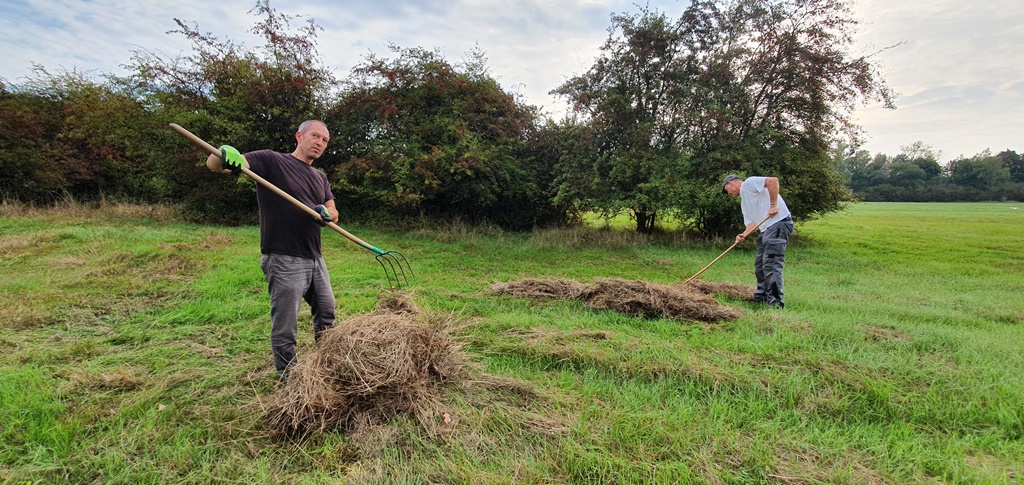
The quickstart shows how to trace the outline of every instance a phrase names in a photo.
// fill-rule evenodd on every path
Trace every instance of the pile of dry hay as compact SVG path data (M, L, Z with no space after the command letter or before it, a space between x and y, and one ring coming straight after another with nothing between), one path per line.
M401 412L413 416L424 424L433 419L442 388L462 378L467 365L467 358L451 335L454 328L451 315L440 316L422 313L407 295L391 293L378 300L374 313L360 315L336 325L322 334L315 351L302 355L287 379L270 398L265 408L268 433L273 437L303 437L311 432L339 429L348 431L384 422Z
M754 293L752 288L734 283L713 283L696 280L688 284L664 285L647 282L608 278L595 280L591 285L569 280L529 278L510 282L493 284L490 289L499 294L537 298L576 299L583 300L588 308L609 309L630 315L653 316L709 322L738 319L742 313L740 309L723 305L709 295L722 294L734 298L748 298Z

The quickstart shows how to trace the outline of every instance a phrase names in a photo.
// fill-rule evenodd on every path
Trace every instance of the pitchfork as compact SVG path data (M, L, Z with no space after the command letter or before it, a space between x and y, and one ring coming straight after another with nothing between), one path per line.
M333 222L327 222L326 225L356 244L376 254L375 258L384 270L390 289L401 289L403 283L409 287L409 278L414 276L411 267L403 254L395 250L384 251L360 239ZM243 166L241 170L246 176L290 202L298 208L309 214L320 222L323 218L315 211L263 178ZM175 123L170 123L170 128L189 139L194 143L217 157L221 156L221 151Z

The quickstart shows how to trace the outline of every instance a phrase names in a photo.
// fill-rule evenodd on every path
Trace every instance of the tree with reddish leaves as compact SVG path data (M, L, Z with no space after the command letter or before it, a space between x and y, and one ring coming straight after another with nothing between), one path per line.
M63 129L63 123L59 100L49 96L43 96L4 82L0 86L0 199L28 202L39 202L50 201L60 196L68 187L66 169L59 161L54 148L54 143Z
M138 100L108 85L95 81L78 71L63 71L53 75L41 66L36 66L32 78L21 86L5 86L0 93L0 195L25 202L46 203L69 198L85 201L108 197L145 201L156 201L159 196L144 169L147 149L138 139L138 133L145 130L151 119Z
M266 149L289 152L295 147L294 133L301 121L324 117L336 81L316 49L317 26L311 18L297 32L291 32L290 22L296 18L284 15L271 8L268 0L260 0L251 12L261 18L250 31L266 40L261 49L253 49L200 30L198 25L175 19L179 28L171 33L184 35L192 42L193 52L185 57L169 58L149 51L136 51L129 67L134 74L117 80L125 91L134 93L162 123L158 133L151 133L154 140L164 140L170 145L164 158L155 167L171 184L192 215L207 221L246 223L255 222L255 188L248 180L238 184L232 178L210 177L202 163L203 159L187 140L173 135L166 128L167 122L174 122L216 145L229 144L243 151ZM321 159L330 160L329 150Z
M551 205L535 182L538 175L531 158L523 156L529 134L535 129L537 111L506 92L488 75L483 54L476 50L463 66L452 65L434 51L392 46L393 58L370 55L354 68L328 120L341 159L331 174L346 205L365 212L384 211L395 214L453 217L471 221L485 221L512 228L527 228L543 222Z

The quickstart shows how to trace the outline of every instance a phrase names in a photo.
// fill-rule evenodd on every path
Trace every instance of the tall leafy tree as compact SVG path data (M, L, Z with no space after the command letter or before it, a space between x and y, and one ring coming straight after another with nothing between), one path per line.
M169 58L147 51L137 51L129 67L134 74L118 80L121 89L139 98L161 122L158 132L142 134L165 144L166 150L154 153L155 170L161 171L192 214L204 219L225 222L254 222L255 186L247 182L237 183L229 177L211 177L193 147L186 141L166 130L166 122L176 122L199 136L216 144L230 144L243 151L267 148L289 153L294 147L294 133L301 120L325 117L335 80L316 48L317 26L312 19L296 31L291 30L292 16L283 15L270 7L269 0L259 0L252 12L261 19L250 30L266 40L261 49L254 49L200 30L198 25L175 19L179 28L172 33L186 36L192 43L193 52L183 57ZM333 159L329 150L321 159L319 166L329 166Z
M851 52L857 21L851 14L848 2L841 0L748 0L737 2L696 2L684 17L700 20L694 31L712 33L698 37L695 46L710 45L702 57L702 94L688 112L697 135L689 140L697 160L702 162L693 172L694 179L712 185L723 173L732 171L781 177L786 188L785 197L798 220L838 209L849 196L834 160L828 156L830 148L844 139L857 139L860 130L852 121L852 110L860 100L879 100L891 107L892 94L869 56ZM730 217L720 215L706 222L712 232L725 231L720 221L730 221ZM718 204L712 199L693 197L713 207L703 209L713 215Z
M588 72L572 79L555 91L569 98L577 113L585 114L598 130L602 157L594 163L605 187L624 179L624 194L616 199L644 201L641 182L652 173L681 173L682 177L671 177L670 191L655 195L663 207L679 210L693 227L706 234L724 233L736 225L737 213L715 190L716 182L727 172L774 175L784 179L787 200L798 219L838 209L849 196L830 149L843 138L856 138L859 129L852 121L852 110L859 101L878 99L891 106L891 94L870 56L851 53L856 22L844 0L747 0L737 1L695 0L677 21L669 21L663 14L642 10L637 16L613 15L609 38L599 58ZM650 171L651 159L663 162Z
M1009 170L1011 178L1015 182L1024 183L1024 159L1016 152L1012 150L1004 150L996 155L997 158L1001 159L1005 167Z
M459 217L473 221L487 221L514 228L527 228L544 218L543 209L550 206L536 180L544 175L522 155L530 133L534 130L538 116L535 108L522 103L514 96L505 92L486 71L486 59L478 49L463 66L452 65L435 51L391 46L394 57L369 56L354 68L330 117L341 161L333 173L350 206L366 211L385 210L393 213Z
M602 55L588 72L573 78L552 92L570 99L573 110L592 125L587 140L591 146L592 156L588 158L571 157L564 162L559 188L559 198L571 203L579 210L596 211L609 214L627 211L634 217L638 232L651 232L659 210L670 209L676 199L677 177L672 176L687 162L679 143L684 121L679 115L681 100L685 99L687 75L691 63L682 44L680 27L663 14L643 9L639 15L613 15L609 38L601 48Z
M870 168L872 157L869 151L865 150L856 150L845 156L840 156L838 164L839 170L847 179L848 187L855 193L861 189L875 184L875 174L879 172Z

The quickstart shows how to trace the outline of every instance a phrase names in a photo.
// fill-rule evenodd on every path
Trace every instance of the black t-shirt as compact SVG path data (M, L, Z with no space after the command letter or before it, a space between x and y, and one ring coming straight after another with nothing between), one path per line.
M257 198L259 207L261 246L261 254L280 254L314 259L321 257L321 227L314 218L271 190L257 184ZM291 155L268 150L260 150L244 154L251 171L311 208L335 199L325 174Z

